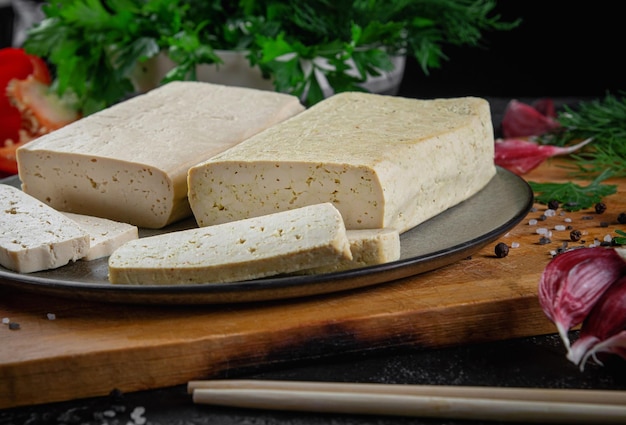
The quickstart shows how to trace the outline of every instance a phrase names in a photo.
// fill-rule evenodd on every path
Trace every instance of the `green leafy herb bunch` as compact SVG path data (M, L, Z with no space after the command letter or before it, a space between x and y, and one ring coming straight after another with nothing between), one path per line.
M29 31L24 47L30 53L47 59L56 71L55 89L61 94L70 91L76 98L80 109L86 115L104 108L132 94L135 90L132 77L137 65L161 53L168 55L176 65L161 82L196 79L196 67L200 64L221 64L219 50L239 50L246 53L250 66L257 66L273 83L276 90L297 95L307 106L316 103L324 97L319 80L322 75L335 92L359 90L367 78L393 69L392 56L409 55L415 58L425 73L449 59L443 50L447 46L481 46L484 32L511 30L520 22L504 22L494 11L496 0L308 0L251 0L231 1L209 0L53 0L44 6L45 19Z

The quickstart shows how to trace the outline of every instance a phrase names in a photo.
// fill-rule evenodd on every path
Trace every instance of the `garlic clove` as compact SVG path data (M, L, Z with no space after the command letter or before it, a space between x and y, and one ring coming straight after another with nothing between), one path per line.
M598 353L614 353L626 359L626 276L622 276L605 291L595 304L584 321L580 333L579 339L573 343L567 357L572 362L579 365L582 370L591 356L596 363L601 364L597 357Z
M625 359L626 359L626 330L624 330L603 341L599 342L590 349L588 351L580 362L580 366L581 370L584 370L584 366L591 356L597 364L602 364L600 360L598 360L597 355L604 352L605 353L615 354Z
M553 258L544 269L540 279L538 291L540 305L546 315L556 326L562 340L568 351L568 356L572 355L568 333L571 328L580 324L585 320L591 310L606 290L626 273L626 263L615 250L603 247L591 247L574 249L565 252Z
M507 105L502 122L502 133L505 138L511 138L535 136L541 135L556 129L560 128L560 123L556 120L553 103L550 99L544 99L535 103L535 105L531 105L512 99Z
M540 98L533 102L531 106L539 112L545 116L553 118L557 118L557 114L554 102L552 98Z
M593 140L590 138L571 146L563 147L548 145L542 145L529 140L517 138L511 138L507 139L497 139L495 143L495 149L494 160L495 164L519 175L525 174L538 166L548 158L559 155L565 155L570 154L581 148Z

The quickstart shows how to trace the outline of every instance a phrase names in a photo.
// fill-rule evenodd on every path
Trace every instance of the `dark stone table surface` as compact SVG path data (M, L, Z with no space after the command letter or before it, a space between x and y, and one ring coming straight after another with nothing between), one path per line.
M433 350L424 350L407 348L388 351L362 353L348 356L332 357L302 364L294 363L275 370L255 370L231 378L411 384L508 386L519 387L609 389L626 389L626 363L618 358L607 359L603 366L588 365L583 372L565 359L563 345L556 335L548 335L505 341ZM114 425L140 424L145 418L145 424L158 425L329 425L359 424L366 425L428 425L499 424L495 422L380 416L352 415L255 410L193 404L185 385L129 394L114 394L104 397L20 408L0 410L0 425L78 425L82 424L97 425L105 424Z

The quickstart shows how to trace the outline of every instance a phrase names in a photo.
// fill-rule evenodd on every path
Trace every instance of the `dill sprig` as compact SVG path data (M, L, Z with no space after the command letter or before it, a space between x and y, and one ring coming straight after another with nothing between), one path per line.
M592 178L601 174L606 170L610 170L613 177L626 177L626 98L607 94L604 98L580 103L576 108L564 106L563 111L559 112L557 119L561 125L560 129L541 138L542 143L564 146L573 141L592 138L593 142L589 144L582 150L570 156L574 170L573 175L580 177Z

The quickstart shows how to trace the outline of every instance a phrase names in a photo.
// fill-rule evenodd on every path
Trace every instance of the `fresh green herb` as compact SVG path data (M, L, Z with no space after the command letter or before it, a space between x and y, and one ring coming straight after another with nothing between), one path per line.
M615 244L620 245L626 245L626 232L618 229L614 232L621 236L614 237L612 240Z
M221 60L216 50L246 50L250 65L259 67L265 75L272 79L277 90L294 94L310 106L323 98L319 79L327 80L334 91L363 90L360 86L367 78L393 69L392 56L405 54L415 57L425 73L440 66L448 58L444 52L445 46L481 46L483 32L508 29L518 26L519 21L503 22L499 15L493 15L496 0L403 0L383 1L361 0L243 0L236 2L212 0L57 0L44 5L45 20L30 31L24 46L28 52L45 58L56 67L55 87L60 94L68 91L76 96L80 108L86 115L115 103L134 92L133 75L136 66L163 52L177 65L163 81L194 79L197 64L220 64ZM349 63L355 64L351 72Z
M541 139L542 143L564 146L575 140L594 139L583 150L570 156L574 171L573 175L580 177L594 177L609 169L614 177L626 177L626 98L607 94L604 98L586 102L581 102L575 109L567 106L558 115L557 119L561 126L558 131L545 135Z
M179 58L180 68L176 70L177 77L193 66L191 62L195 60L210 60L211 52L201 48L197 37L201 26L183 22L186 8L179 0L160 0L143 1L131 0L115 0L104 2L97 0L85 0L81 1L61 0L42 6L47 18L30 31L24 46L27 51L47 59L54 65L56 77L54 85L59 94L70 93L76 96L79 109L87 115L119 101L133 92L132 75L137 64L157 54L164 46L168 46L171 56Z
M543 204L547 204L552 201L556 200L560 203L562 208L569 211L576 211L589 208L601 201L605 197L613 194L617 192L617 186L604 184L600 183L613 175L608 169L592 181L588 186L581 186L573 182L559 183L546 183L528 182L535 195L535 201Z

